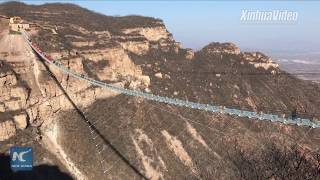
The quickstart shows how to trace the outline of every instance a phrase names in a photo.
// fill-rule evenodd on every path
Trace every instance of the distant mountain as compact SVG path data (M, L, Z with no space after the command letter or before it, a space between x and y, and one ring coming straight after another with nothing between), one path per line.
M320 82L320 62L307 60L295 59L290 59L292 60L286 59L278 59L280 60L276 60L280 65L281 68L286 71L290 73L295 76L299 77L299 78L316 82Z

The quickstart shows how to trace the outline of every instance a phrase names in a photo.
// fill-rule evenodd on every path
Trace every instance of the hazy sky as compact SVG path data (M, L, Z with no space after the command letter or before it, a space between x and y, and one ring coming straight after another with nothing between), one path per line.
M320 52L320 2L312 1L298 1L294 2L284 1L261 1L259 2L249 1L155 1L91 1L68 1L106 15L130 15L135 14L155 17L163 19L168 29L174 36L176 40L182 42L182 46L198 49L213 41L234 42L242 49L254 49L268 51L303 52ZM243 9L252 10L289 10L298 12L298 18L295 23L279 24L256 24L244 23L240 21L241 13ZM41 4L45 1L24 1L33 4Z

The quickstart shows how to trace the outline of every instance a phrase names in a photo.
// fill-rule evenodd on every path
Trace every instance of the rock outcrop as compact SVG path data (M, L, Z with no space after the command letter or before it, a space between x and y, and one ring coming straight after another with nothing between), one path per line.
M277 63L273 62L271 58L267 56L260 52L246 52L242 54L243 58L251 64L256 68L262 68L266 70L272 69L276 69L280 66Z
M157 42L161 39L168 39L172 40L173 39L171 34L167 31L164 25L165 24L160 23L158 26L154 27L147 27L131 28L127 28L122 30L123 33L126 34L138 34L146 38L148 41L153 42Z
M235 44L231 43L225 43L213 42L203 48L202 50L205 51L210 54L218 54L222 53L231 54L240 54L240 50Z
M14 121L16 125L16 127L22 130L26 128L27 126L27 115L25 114L19 114L14 116Z
M16 134L16 129L14 124L12 120L7 120L0 122L0 141L3 141L8 139L12 137Z
M127 50L138 55L145 55L149 50L149 42L147 41L127 41L123 42L120 42L121 45L123 49Z
M28 93L26 88L20 84L17 84L17 79L15 75L11 69L10 71L8 66L3 64L3 62L0 62L0 72L1 70L0 79L0 85L1 87L0 91L1 111L5 110L6 111L14 111L24 109L26 106L26 101L28 97Z
M185 58L188 60L190 60L194 58L194 51L192 49L188 48L185 50Z

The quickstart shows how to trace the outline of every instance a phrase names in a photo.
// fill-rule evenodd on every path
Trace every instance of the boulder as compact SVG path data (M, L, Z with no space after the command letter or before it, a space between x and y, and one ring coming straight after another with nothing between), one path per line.
M146 88L143 90L147 93L150 93L152 91L148 88Z
M141 82L139 81L131 81L129 85L129 89L135 90L139 89L140 85L141 87Z
M162 77L162 73L159 72L155 74L155 78L156 77L160 79L162 79L163 75Z
M150 84L150 77L149 76L141 75L143 76L139 76L138 78L143 84L143 85L148 87Z
M16 127L23 130L24 129L27 127L27 116L24 112L24 114L21 114L14 116L14 121L16 125Z
M194 58L194 53L192 49L188 48L186 49L185 58L188 60L190 60Z
M165 73L164 78L169 79L171 79L170 75L166 74Z

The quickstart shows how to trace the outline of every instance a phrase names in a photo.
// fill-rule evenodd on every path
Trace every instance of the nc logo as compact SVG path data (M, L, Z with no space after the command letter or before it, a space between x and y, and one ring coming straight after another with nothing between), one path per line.
M12 161L16 161L18 158L18 161L24 162L27 160L23 159L23 157L24 155L32 151L31 150L30 148L29 150L18 153L19 152L13 152L13 154Z
M11 147L10 150L10 154L11 162L10 160L11 169L14 171L25 171L32 170L33 164L33 155L32 148L30 147Z

